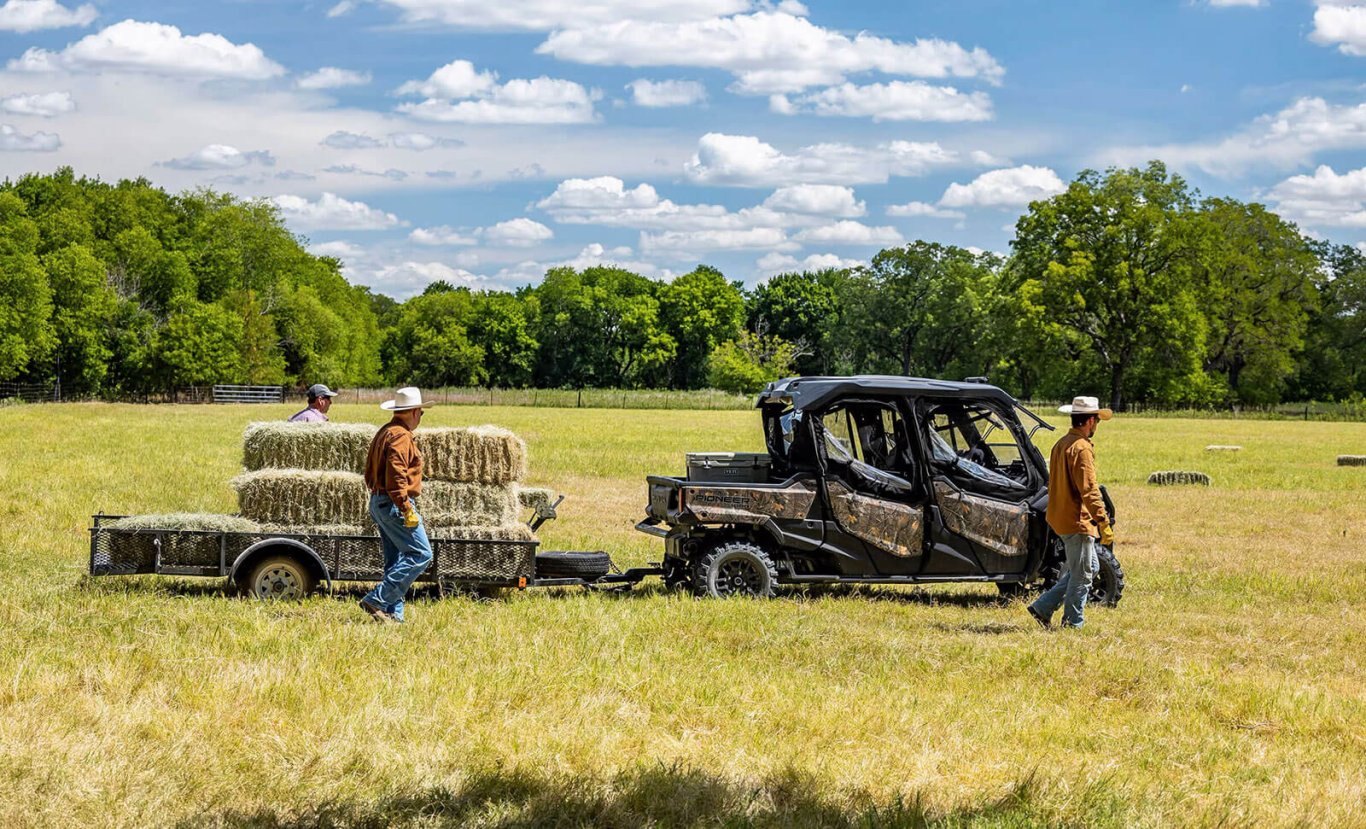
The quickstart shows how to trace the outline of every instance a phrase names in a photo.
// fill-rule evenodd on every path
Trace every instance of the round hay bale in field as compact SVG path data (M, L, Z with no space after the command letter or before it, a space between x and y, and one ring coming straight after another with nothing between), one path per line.
M360 525L369 523L368 506L369 494L361 475L349 472L291 469L264 469L236 476L231 483L238 495L239 509L244 516L265 524L285 526Z
M1211 452L1237 452L1242 450L1242 446L1238 445L1207 445L1204 451Z
M553 490L546 488L518 486L517 491L520 506L525 509L549 509L555 494Z
M434 481L465 482L505 485L522 480L527 474L527 452L525 442L514 433L498 426L485 425L476 427L419 429L414 432L416 444L424 459L423 477Z
M362 473L370 443L377 429L369 424L347 424L304 422L256 422L248 425L243 435L243 463L248 472L269 469L294 469L340 471Z
M1208 486L1212 483L1209 474L1196 471L1160 471L1151 473L1146 482L1151 485L1201 485Z
M1366 455L1341 455L1337 457L1337 465L1342 466L1366 466Z
M260 530L260 525L255 521L235 515L196 513L171 513L128 516L103 524L103 526L119 529L136 529L252 533Z

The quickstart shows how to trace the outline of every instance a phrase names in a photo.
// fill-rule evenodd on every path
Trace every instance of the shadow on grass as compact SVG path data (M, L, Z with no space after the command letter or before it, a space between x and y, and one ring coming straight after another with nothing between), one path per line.
M223 827L230 829L365 829L396 826L533 828L540 827L812 827L946 827L1123 826L1132 818L1132 809L1104 782L1057 797L1030 776L1001 795L970 806L948 810L932 809L921 796L881 801L858 789L833 795L816 777L789 771L758 782L739 782L697 770L657 766L624 772L610 779L559 776L498 768L472 773L459 788L431 787L392 794L373 802L341 801L314 806L293 814L269 809L207 813L177 824L180 828Z

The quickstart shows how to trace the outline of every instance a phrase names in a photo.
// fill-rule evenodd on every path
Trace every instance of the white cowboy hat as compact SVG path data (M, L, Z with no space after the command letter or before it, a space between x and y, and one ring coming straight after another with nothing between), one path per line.
M1113 416L1112 410L1108 408L1100 408L1098 398L1089 396L1076 396L1070 405L1064 405L1059 407L1058 411L1065 414L1097 414L1100 420L1110 420Z
M395 399L389 400L380 404L380 408L387 411L403 411L422 408L428 408L435 404L423 401L420 390L416 387L405 387L397 389Z

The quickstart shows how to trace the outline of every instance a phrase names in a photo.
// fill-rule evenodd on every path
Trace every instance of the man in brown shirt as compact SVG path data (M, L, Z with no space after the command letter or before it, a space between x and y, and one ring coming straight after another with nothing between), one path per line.
M384 556L384 575L382 581L360 601L360 606L378 622L401 624L404 620L404 598L415 579L427 569L432 559L432 548L415 504L421 493L423 460L413 438L413 431L421 421L424 407L420 390L414 387L399 388L394 399L382 403L381 408L394 413L392 420L377 432L369 448L364 476L370 495L369 511L378 528Z
M1053 447L1050 457L1050 477L1046 519L1052 529L1063 541L1066 557L1065 567L1058 581L1026 609L1042 627L1050 628L1052 616L1063 605L1063 627L1080 628L1084 623L1084 609L1092 582L1099 568L1095 545L1097 537L1105 545L1113 544L1113 533L1097 479L1092 439L1100 421L1112 419L1111 409L1100 409L1097 397L1078 396L1071 405L1061 406L1059 412L1071 415L1072 427Z

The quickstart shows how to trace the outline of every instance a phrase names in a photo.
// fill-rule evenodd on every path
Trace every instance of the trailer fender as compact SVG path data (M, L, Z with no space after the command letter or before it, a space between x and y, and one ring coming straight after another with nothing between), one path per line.
M270 538L253 544L236 557L229 571L229 582L236 584L240 573L249 573L256 563L265 557L274 554L285 554L297 558L312 571L312 575L320 582L325 582L330 593L333 587L331 576L321 557L309 546L297 540L285 538Z

